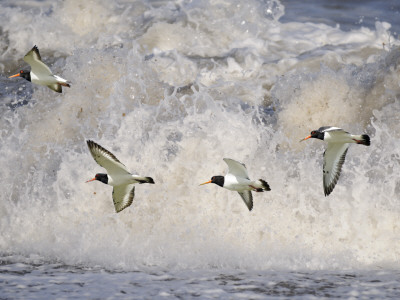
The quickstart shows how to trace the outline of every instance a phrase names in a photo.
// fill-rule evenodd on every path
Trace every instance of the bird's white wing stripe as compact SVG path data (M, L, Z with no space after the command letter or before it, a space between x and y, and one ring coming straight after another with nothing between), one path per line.
M57 75L53 75L53 77L59 82L66 83L69 82L65 79L64 79L61 77Z
M130 184L128 185L122 185L116 186L114 187L112 197L113 195L113 201L115 209L117 213L128 207L132 204L134 197L134 193L135 189L134 184Z
M249 179L248 173L246 168L245 165L239 162L232 159L226 158L222 159L225 161L228 166L228 172L236 177L241 177L247 179Z
M325 196L329 195L332 191L336 184L340 176L343 163L344 163L346 154L350 144L344 143L346 144L338 143L328 143L327 149L324 154L323 179L324 190Z

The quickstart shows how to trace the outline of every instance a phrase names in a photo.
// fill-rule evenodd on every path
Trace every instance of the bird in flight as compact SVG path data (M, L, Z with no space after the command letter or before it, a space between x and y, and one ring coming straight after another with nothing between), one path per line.
M332 192L340 176L342 167L350 144L352 143L370 146L370 138L367 134L357 135L353 135L340 128L331 126L320 127L318 130L313 130L310 135L301 140L302 141L312 138L316 138L328 142L327 147L324 153L323 178L324 193L326 197Z
M150 177L143 177L136 175L132 175L127 169L112 153L101 146L88 139L87 144L91 154L94 159L99 165L107 170L107 174L101 173L96 174L94 178L85 182L98 181L113 186L113 192L112 194L114 206L117 213L128 207L132 204L134 198L135 188L134 184L138 183L140 184L147 183L154 184L154 180Z
M62 90L62 86L71 87L68 81L56 75L53 75L50 69L47 65L42 62L39 50L36 45L24 56L23 60L31 66L31 70L29 71L22 70L18 73L8 78L21 77L33 83L46 86L55 91L61 94Z
M261 179L254 181L250 180L248 174L247 170L245 165L237 161L228 158L224 158L225 163L228 165L228 173L224 176L213 176L210 181L200 184L201 185L212 183L216 184L222 187L233 191L237 191L243 200L250 211L252 210L253 206L253 199L251 191L260 192L267 191L271 190L267 182Z

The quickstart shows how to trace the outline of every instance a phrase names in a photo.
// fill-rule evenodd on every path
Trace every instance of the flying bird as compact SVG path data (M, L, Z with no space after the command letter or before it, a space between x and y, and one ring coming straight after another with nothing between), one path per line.
M228 166L228 173L224 176L213 176L210 181L200 184L201 185L210 183L214 183L222 187L233 191L237 191L243 200L250 211L252 210L253 206L253 199L251 191L261 192L266 191L271 191L270 187L267 182L261 179L254 181L250 180L248 174L247 170L245 165L237 161L227 158L223 159Z
M55 91L61 94L62 90L62 86L71 87L68 81L56 75L53 75L51 71L47 65L42 62L39 50L36 45L24 56L23 60L31 66L31 71L22 70L17 74L10 76L9 78L17 77L21 77L33 83L46 86Z
M324 126L317 130L313 130L310 135L301 140L301 142L310 138L315 138L326 141L328 144L324 154L323 177L324 194L327 196L332 192L340 176L342 167L350 144L351 143L361 144L366 146L370 146L370 138L367 134L357 135L353 135L338 127Z
M101 173L96 174L94 178L85 182L89 182L97 180L109 185L113 186L113 192L112 194L114 206L117 213L130 206L133 202L135 189L134 184L138 183L140 184L147 183L154 184L152 177L143 177L136 175L132 175L122 163L110 152L101 146L90 140L87 140L87 144L91 154L94 159L99 165L107 170L107 174Z

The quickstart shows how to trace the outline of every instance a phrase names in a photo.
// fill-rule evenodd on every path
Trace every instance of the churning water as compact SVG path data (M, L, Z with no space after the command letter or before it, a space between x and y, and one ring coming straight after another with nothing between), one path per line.
M249 1L127 1L10 1L0 1L0 179L0 298L193 298L285 298L292 297L400 298L400 77L399 4L395 1L367 1L350 5L343 1ZM133 205L117 215L114 211L110 186L84 182L104 170L91 158L85 139L92 139L111 151L132 171L155 179L156 185L138 185ZM337 126L356 134L367 133L371 138L371 147L351 145L339 182L330 197L324 197L322 182L322 156L325 145L320 140L298 141L322 125ZM246 163L251 179L264 178L273 191L254 194L254 209L250 213L238 195L214 185L198 186L213 175L223 175L227 170L223 157L229 157ZM27 67L22 58L35 45L39 46L43 60L57 74L71 81L71 86L59 94L21 79L7 77Z

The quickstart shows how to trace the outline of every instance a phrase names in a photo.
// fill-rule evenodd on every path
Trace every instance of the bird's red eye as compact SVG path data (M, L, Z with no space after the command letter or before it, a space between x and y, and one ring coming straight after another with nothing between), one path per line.
M23 73L23 70L21 70L20 73Z
M313 135L317 132L313 131L312 130L311 135Z

